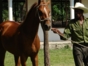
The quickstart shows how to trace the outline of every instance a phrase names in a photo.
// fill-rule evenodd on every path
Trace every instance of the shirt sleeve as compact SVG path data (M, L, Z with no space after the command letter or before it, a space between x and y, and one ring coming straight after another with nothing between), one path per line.
M69 23L64 30L63 35L64 36L60 36L60 39L63 40L68 40L69 37L70 39L71 34L71 30L70 23Z

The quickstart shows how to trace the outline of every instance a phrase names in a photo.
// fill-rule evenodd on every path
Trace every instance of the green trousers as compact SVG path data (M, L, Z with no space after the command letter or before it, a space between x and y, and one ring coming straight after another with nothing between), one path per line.
M85 44L85 43L83 44L82 42L82 45L79 44L73 44L73 57L74 57L75 66L88 66L88 44ZM84 45L83 47L82 45ZM85 44L85 45L84 45Z

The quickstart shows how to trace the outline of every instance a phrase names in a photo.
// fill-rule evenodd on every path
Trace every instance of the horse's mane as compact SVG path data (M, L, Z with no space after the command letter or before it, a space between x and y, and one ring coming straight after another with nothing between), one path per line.
M18 27L20 28L24 26L26 22L29 22L26 20L32 19L30 18L29 17L33 11L35 11L38 4L36 1L31 7L28 13L27 13L25 18L21 25Z
M36 2L31 6L29 13L38 5Z
M31 7L29 11L26 15L25 19L27 19L27 18L36 7L38 5L36 1Z

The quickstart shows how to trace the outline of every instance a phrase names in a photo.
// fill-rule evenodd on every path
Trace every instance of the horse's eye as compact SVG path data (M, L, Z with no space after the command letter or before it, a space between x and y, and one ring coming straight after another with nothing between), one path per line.
M43 14L40 10L39 13L39 15L42 15Z
M51 16L51 13L49 13L49 16Z

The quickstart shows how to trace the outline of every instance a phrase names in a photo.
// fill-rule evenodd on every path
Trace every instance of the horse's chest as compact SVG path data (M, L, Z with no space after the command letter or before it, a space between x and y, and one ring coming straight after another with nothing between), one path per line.
M20 38L20 42L19 42L21 46L22 44L21 48L23 52L29 55L32 53L36 53L39 49L40 45L40 42L38 37L33 38L26 36L28 37L24 36Z

